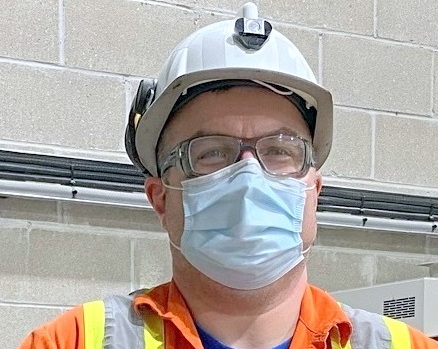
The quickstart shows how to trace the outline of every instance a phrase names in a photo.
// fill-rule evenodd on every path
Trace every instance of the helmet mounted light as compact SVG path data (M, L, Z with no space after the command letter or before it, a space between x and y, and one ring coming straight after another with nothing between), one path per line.
M243 18L236 19L235 26L235 32L234 39L246 48L252 50L259 50L267 40L272 30L272 25L267 21L258 18L258 13L256 5L252 3L248 3L244 5L243 12Z

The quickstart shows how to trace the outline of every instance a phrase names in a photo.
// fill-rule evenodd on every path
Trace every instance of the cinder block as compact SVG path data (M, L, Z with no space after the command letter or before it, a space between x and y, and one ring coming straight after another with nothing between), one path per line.
M318 229L318 234L316 244L320 246L327 246L345 248L350 248L373 251L382 251L427 254L429 247L427 240L427 236L422 234L412 234L383 231L360 229L352 229L339 227L337 228L328 228Z
M293 27L278 24L274 27L279 31L295 44L307 61L312 69L317 79L319 75L319 34L314 31L304 29L300 29Z
M58 69L46 69L5 63L0 65L0 109L3 115L0 119L0 138L13 140L19 142L32 142L87 149L120 150L124 133L124 126L126 118L125 99L125 88L122 78L113 78L96 75L81 74Z
M375 179L381 181L386 181L416 185L438 187L438 173L436 163L436 155L438 147L438 120L434 119L408 118L398 116L384 115L377 115L376 120L375 172Z
M425 115L431 116L431 74L432 56L431 52L425 49L393 44L374 40L334 34L324 34L323 41L323 84L333 92L335 103L342 105Z
M386 0L384 1L377 1L377 32L379 37L389 38L399 41L430 45L436 47L438 46L438 7L435 0L427 0L423 1L407 2L396 0Z
M29 0L15 1L0 0L0 36L0 56L6 56L16 58L49 62L58 62L58 0L36 1Z
M430 275L428 268L420 266L420 264L430 260L430 257L426 256L394 254L388 255L379 254L376 259L377 267L376 269L375 284L379 284L425 277Z
M22 275L0 274L0 281L2 286L0 290L0 299L12 302L28 302L38 304L50 304L67 307L98 299L102 299L109 295L118 294L127 295L132 291L131 283L127 282L116 282L94 279L76 279L72 278L55 276L51 277L45 277L29 275Z
M375 262L375 257L371 254L367 254L350 250L335 249L328 247L321 247L315 246L311 249L308 263L309 279L310 282L330 292L338 290L368 286L372 285Z
M158 284L169 281L172 275L171 258L168 239L165 235L161 236L157 235L142 239L136 239L134 251L135 255L134 271L135 279L134 284L136 288L150 288Z
M102 299L107 295L118 294L127 295L131 290L131 282L117 282L105 280L100 280L97 278L75 278L63 277L58 275L50 276L39 276L24 274L19 274L13 275L0 273L0 281L1 285L0 292L0 299L12 302L28 302L38 304L50 304L62 306L71 306L93 300ZM60 256L53 257L54 260L63 258L60 252Z
M69 224L76 224L127 230L134 229L144 231L163 231L157 216L154 211L145 209L127 208L107 206L65 202L61 204L62 206L62 222Z
M14 306L0 305L0 347L6 349L12 349L17 348L27 335L34 329L42 324L51 320L60 314L60 310L52 308L40 308L20 306Z
M0 299L15 302L26 302L61 305L72 305L95 299L99 299L109 294L128 294L131 289L130 272L131 266L130 255L130 240L104 235L99 236L83 233L46 231L34 229L30 234L30 241L28 253L27 272L21 272L16 274L0 273Z
M260 0L260 13L269 16L275 20L286 21L290 23L319 28L328 28L342 31L365 34L373 34L373 0L355 0L351 1L345 0L328 1L308 0L289 1L287 0Z
M427 247L427 253L436 257L436 261L438 262L438 236L435 236L429 235L426 237ZM435 232L437 231L436 229Z
M55 222L58 220L57 205L56 201L17 198L13 197L7 197L9 198L0 199L0 217L5 218L29 220L51 222Z
M109 282L130 282L130 239L112 236L103 232L99 235L73 232L60 225L57 230L32 229L29 234L29 260L28 271L30 275L51 278L101 280Z
M86 2L74 1L65 1L67 43L65 48L67 65L96 70L102 70L142 76L156 76L170 52L176 44L196 29L208 23L219 20L219 16L215 16L197 11L195 12L182 7L176 7L130 1L116 0L95 0Z
M330 155L321 170L324 175L330 175L348 177L353 177L368 178L371 176L372 152L372 115L366 112L348 109L335 108L334 119L334 126L333 143Z
M92 230L94 234L87 232L81 232L78 227L56 224L48 225L46 229L30 227L29 244L23 253L22 261L27 264L24 271L22 266L13 274L7 270L0 274L0 299L8 301L64 305L72 305L116 293L127 294L131 289L131 243L129 237L119 237L107 234L102 228L100 235L95 235L95 229L83 227L83 229ZM17 248L23 248L19 244Z
M27 247L26 228L14 227L6 227L2 224L0 231L0 273L6 273L11 274L24 272L26 268L26 257ZM4 286L2 285L0 289Z

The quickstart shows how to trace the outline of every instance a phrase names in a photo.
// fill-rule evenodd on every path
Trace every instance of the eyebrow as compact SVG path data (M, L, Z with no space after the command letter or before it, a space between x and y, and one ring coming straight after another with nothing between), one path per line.
M294 130L290 128L286 127L282 127L278 129L277 129L267 132L261 134L256 137L252 138L257 138L274 135L281 134L285 134L293 136L307 138L305 135L300 135ZM231 136L228 134L224 134L216 132L212 132L201 130L199 130L192 134L190 138L195 138L205 136L216 135Z

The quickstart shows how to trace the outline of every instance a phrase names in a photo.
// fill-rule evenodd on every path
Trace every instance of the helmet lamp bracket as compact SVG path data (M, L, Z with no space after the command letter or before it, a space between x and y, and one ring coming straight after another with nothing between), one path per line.
M267 21L260 19L238 18L235 23L235 33L234 38L244 47L251 50L259 50L264 44L268 38L272 30L272 25Z

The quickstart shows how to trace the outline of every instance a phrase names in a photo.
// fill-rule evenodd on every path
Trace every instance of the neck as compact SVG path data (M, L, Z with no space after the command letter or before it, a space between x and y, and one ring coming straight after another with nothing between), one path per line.
M227 288L203 276L199 276L196 283L191 282L186 284L180 280L175 280L189 307L196 322L205 330L223 343L234 348L244 349L248 348L259 349L271 348L290 338L294 332L299 316L301 302L307 283L307 273L305 264L302 263L273 284L261 289L248 291Z

